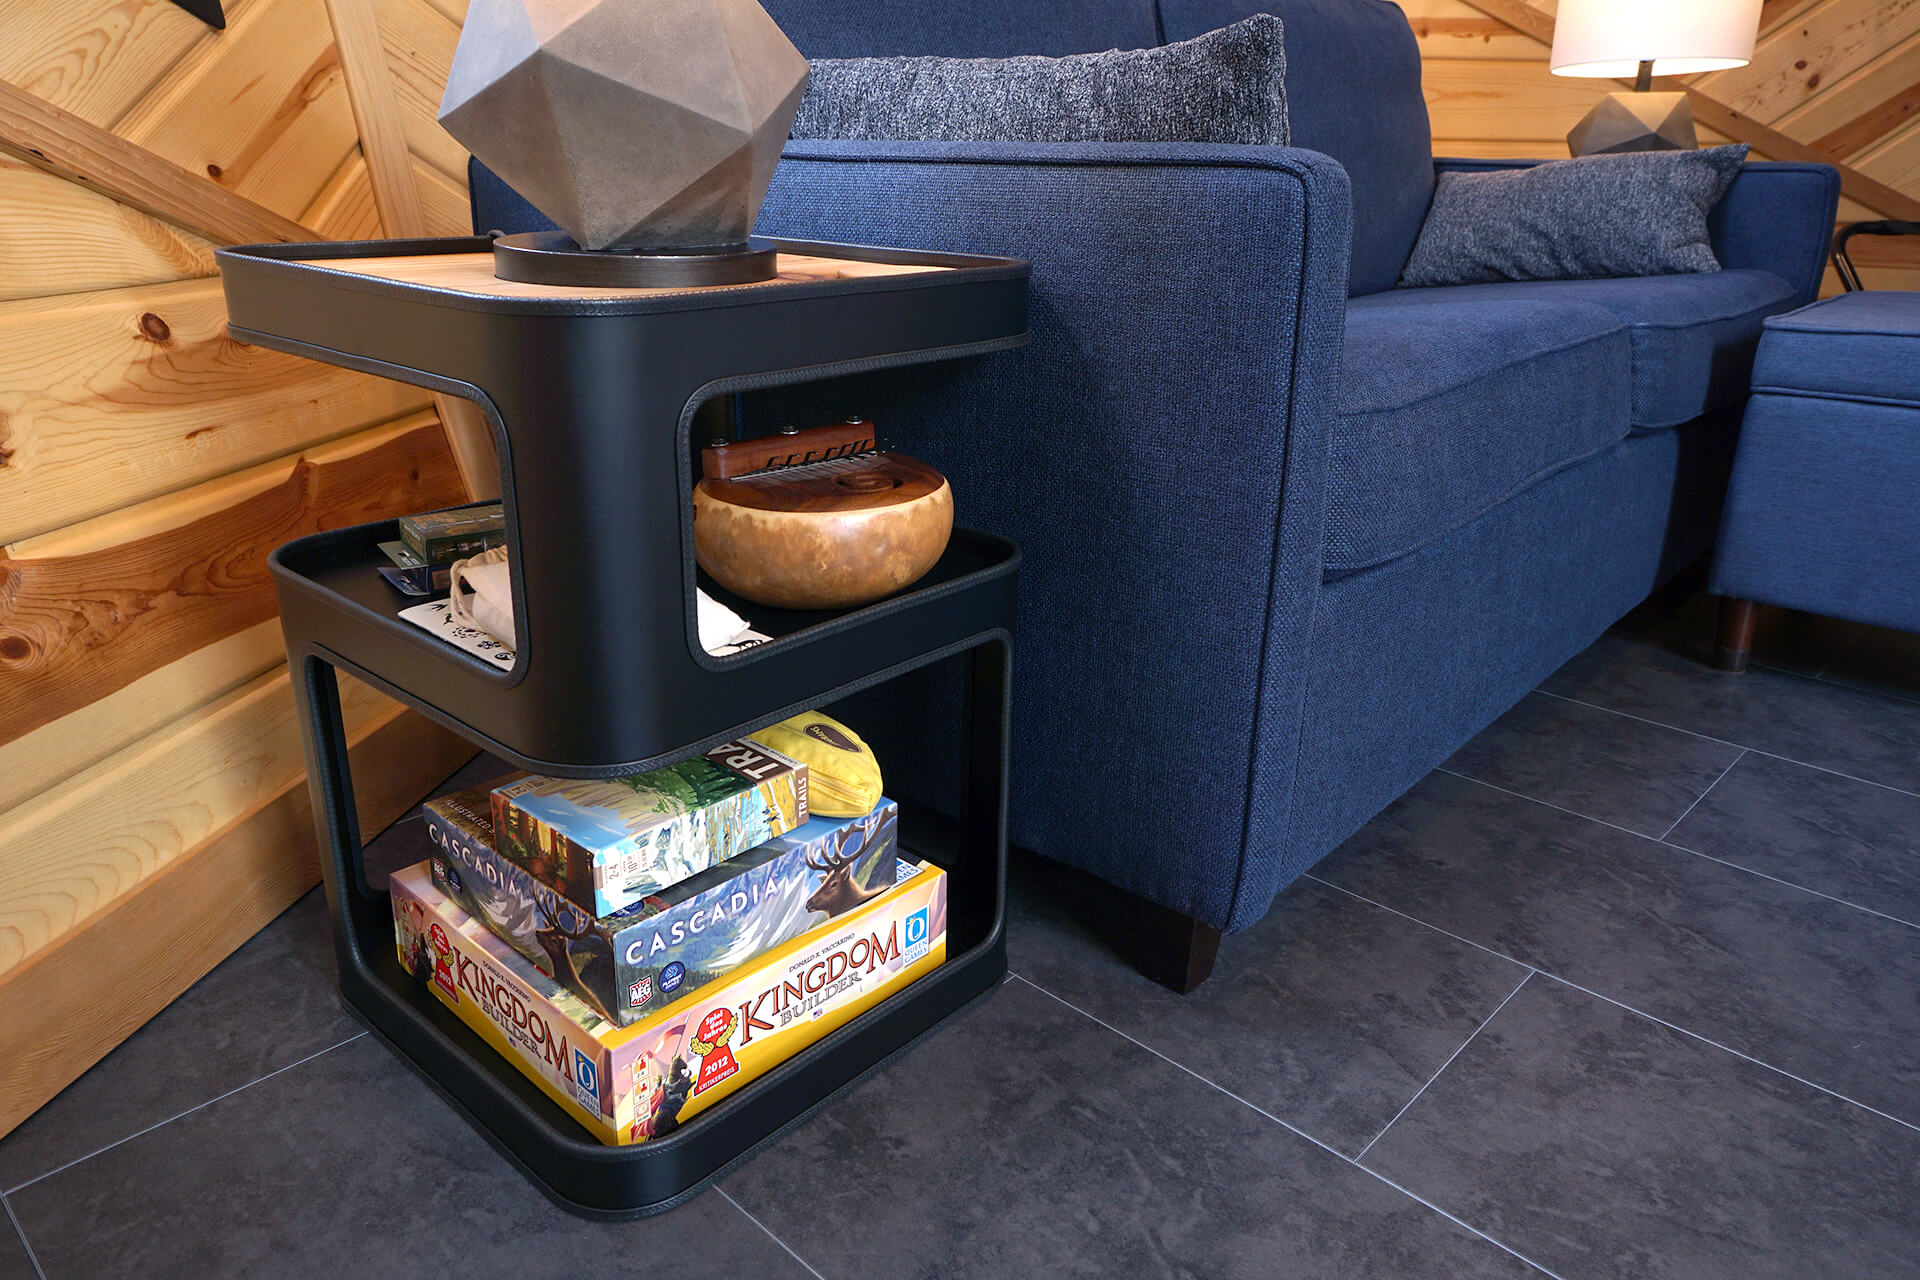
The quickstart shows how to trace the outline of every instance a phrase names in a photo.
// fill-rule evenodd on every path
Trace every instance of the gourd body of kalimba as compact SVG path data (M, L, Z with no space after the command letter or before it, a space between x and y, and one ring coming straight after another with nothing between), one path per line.
M940 472L918 459L875 449L871 423L855 419L847 423L711 446L702 452L703 476L693 493L696 562L721 586L752 602L792 609L848 608L870 603L912 585L933 567L948 544L953 522L952 490Z

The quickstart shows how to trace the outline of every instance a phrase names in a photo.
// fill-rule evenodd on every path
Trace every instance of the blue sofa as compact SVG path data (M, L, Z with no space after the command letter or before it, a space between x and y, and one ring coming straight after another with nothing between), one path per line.
M1395 290L1439 173L1523 162L1434 160L1415 38L1397 6L1377 0L767 0L767 7L808 55L1067 53L1181 40L1266 9L1285 20L1293 147L790 142L757 226L761 234L1019 255L1032 260L1032 346L1016 353L859 379L755 406L771 422L855 408L873 415L896 448L935 460L953 479L961 520L1007 533L1023 545L1010 814L1014 841L1157 903L1143 924L1155 975L1184 989L1204 977L1214 942L1259 920L1277 893L1711 543L1761 321L1814 296L1838 196L1833 170L1800 164L1749 165L1712 221L1722 273L1668 278ZM476 226L518 230L534 224L529 210L477 172ZM941 779L901 738L889 782L939 796ZM936 690L902 709L924 719L940 707Z

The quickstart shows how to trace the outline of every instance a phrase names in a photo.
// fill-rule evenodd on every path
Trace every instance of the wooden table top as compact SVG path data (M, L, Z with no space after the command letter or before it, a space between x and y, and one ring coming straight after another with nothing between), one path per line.
M483 252L445 254L296 259L303 265L395 282L488 297L555 301L568 298L601 299L654 296L712 290L766 288L785 283L806 283L829 280L877 278L949 272L949 267L920 264L896 264L780 253L775 280L733 285L605 288L532 284L498 279L493 273L493 255Z

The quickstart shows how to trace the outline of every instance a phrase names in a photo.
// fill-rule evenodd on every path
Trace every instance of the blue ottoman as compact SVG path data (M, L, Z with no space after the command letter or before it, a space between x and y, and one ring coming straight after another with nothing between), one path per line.
M1743 670L1752 637L1754 603L1760 602L1899 629L1920 631L1920 293L1875 291L1844 294L1766 320L1758 351L1709 588L1723 599L1718 666Z

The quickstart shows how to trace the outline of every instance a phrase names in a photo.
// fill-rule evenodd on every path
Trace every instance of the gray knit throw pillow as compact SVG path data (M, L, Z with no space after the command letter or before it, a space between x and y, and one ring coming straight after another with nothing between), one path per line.
M1749 148L1740 143L1703 150L1587 156L1520 169L1441 175L1420 235L1399 283L1406 288L1515 280L1554 280L1720 271L1709 242L1707 217L1737 176Z
M1050 57L1026 56L1003 59L900 57L816 60L791 135L796 138L969 141L1200 142L1283 145L1289 143L1282 22L1264 13L1190 40L1148 49Z

